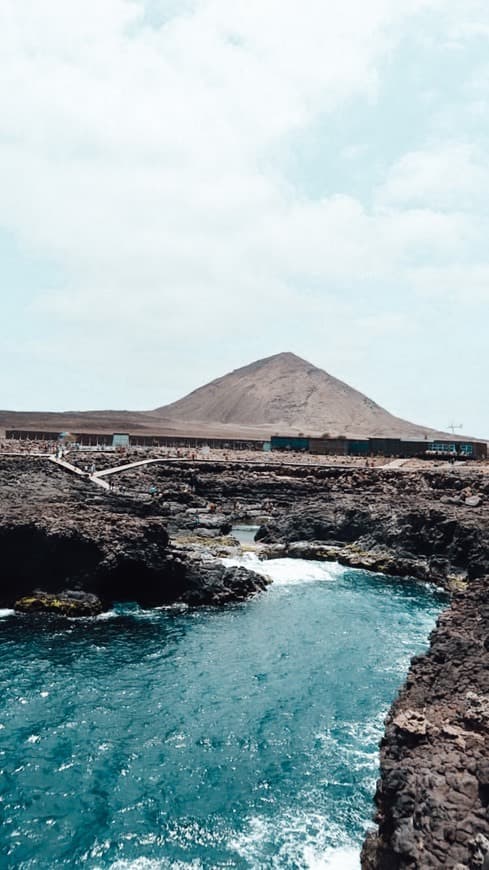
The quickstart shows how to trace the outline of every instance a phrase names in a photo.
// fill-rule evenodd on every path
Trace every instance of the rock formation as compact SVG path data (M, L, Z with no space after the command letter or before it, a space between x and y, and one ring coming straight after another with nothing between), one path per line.
M489 605L487 593L487 577L472 582L466 592L455 595L451 608L440 617L427 654L413 660L406 683L388 716L380 756L381 774L376 793L378 830L367 838L362 855L362 867L366 870L397 870L443 868L489 868Z
M0 607L12 607L17 601L19 609L33 611L48 610L85 615L86 608L97 607L92 598L74 597L72 593L85 593L97 597L101 607L110 607L114 601L135 601L148 607L179 601L191 604L209 604L242 599L266 587L266 582L262 577L244 569L226 567L219 563L210 563L197 554L173 549L170 545L164 517L157 514L151 506L131 499L102 493L91 484L64 472L47 461L19 459L2 462L0 469L0 489L2 496L0 515L0 545L2 556L0 583Z

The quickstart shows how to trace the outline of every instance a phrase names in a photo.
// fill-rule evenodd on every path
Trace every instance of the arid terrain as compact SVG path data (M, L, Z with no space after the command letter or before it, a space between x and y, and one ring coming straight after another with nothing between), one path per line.
M312 436L331 435L400 437L405 438L430 438L444 434L424 426L395 417L366 396L322 370L292 353L282 353L252 363L195 390L177 402L149 411L108 411L26 412L0 411L0 428L45 429L54 431L99 432L128 432L148 434L265 439L273 434L304 433Z

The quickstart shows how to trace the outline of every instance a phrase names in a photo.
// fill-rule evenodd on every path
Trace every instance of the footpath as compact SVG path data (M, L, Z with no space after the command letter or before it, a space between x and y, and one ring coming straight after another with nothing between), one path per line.
M62 458L59 458L51 454L48 458L52 462L62 468L71 472L78 476L91 481L107 491L110 488L108 483L104 480L99 479L95 474L89 475L81 469Z

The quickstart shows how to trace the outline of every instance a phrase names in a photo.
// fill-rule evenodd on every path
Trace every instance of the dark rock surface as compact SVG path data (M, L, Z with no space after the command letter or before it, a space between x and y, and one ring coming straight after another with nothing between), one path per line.
M31 594L16 601L14 607L17 612L34 614L39 613L48 613L71 617L81 617L94 616L103 612L103 604L97 596L89 593L71 590L64 591L56 595L47 593L41 590L34 590Z
M267 545L282 544L287 555L311 558L336 559L347 564L401 576L414 576L460 590L465 582L489 573L489 477L469 467L404 473L398 471L265 463L185 461L153 465L124 472L114 477L114 491L106 493L85 479L67 473L44 459L3 460L0 466L0 542L2 549L0 603L4 605L37 587L56 593L62 588L89 588L104 601L129 594L134 575L138 573L141 604L160 603L182 594L188 554L169 545L168 536L196 535L200 540L218 538L230 531L233 520L261 524L258 539Z
M411 504L401 491L399 502L395 507L380 497L377 502L366 507L337 500L305 506L301 509L262 526L257 534L257 540L266 543L282 543L286 545L286 554L304 558L330 558L352 566L401 576L410 576L453 588L469 579L489 573L489 525L485 517L467 516L465 512L439 508L423 503Z
M265 588L263 577L244 569L226 568L220 563L200 558L195 554L170 547L165 517L158 514L153 505L103 491L88 481L69 474L48 461L21 458L17 460L2 460L0 467L0 551L2 555L0 570L0 607L12 607L19 599L32 596L33 589L42 589L45 594L57 596L68 589L96 594L106 609L116 601L136 601L143 606L157 606L177 601L210 604L242 599Z
M268 544L285 544L285 555L307 558L334 559L349 565L401 576L411 576L453 588L468 579L489 573L489 511L488 507L489 479L485 475L463 471L405 473L385 470L357 471L343 471L342 476L338 469L320 469L322 480L309 474L307 497L302 493L296 479L290 485L290 509L275 511L275 515L259 529L256 540ZM478 492L479 503L477 509L465 504L464 493ZM326 477L325 471L333 472Z
M362 867L366 870L393 870L397 868L489 868L489 602L487 592L489 577L472 581L466 593L454 595L451 608L440 617L427 654L413 660L406 683L387 718L385 735L381 744L381 775L376 794L378 830L367 838L362 855Z

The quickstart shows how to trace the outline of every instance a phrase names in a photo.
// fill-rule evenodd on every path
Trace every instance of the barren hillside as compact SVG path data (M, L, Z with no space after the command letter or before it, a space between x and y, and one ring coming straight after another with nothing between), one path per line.
M292 353L282 353L252 363L195 390L180 400L151 411L70 411L65 413L0 411L0 429L13 428L83 432L128 432L148 434L218 437L245 437L258 439L275 434L302 433L310 435L384 436L388 437L421 438L442 434L426 427L411 423L394 416L360 392Z
M366 396L331 375L292 353L281 353L240 368L194 391L182 399L153 412L173 421L197 422L241 426L262 426L265 431L288 432L294 431L312 434L383 436L423 437L432 434L433 430L395 417Z

